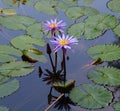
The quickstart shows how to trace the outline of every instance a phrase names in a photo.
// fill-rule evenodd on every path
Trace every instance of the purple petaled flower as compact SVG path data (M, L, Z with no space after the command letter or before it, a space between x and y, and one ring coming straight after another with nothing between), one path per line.
M57 37L56 36L54 40L50 40L51 43L55 45L54 53L55 52L56 52L60 49L62 48L64 54L66 54L66 49L71 49L71 46L75 44L78 44L78 42L77 38L75 38L72 36L66 35L66 37L63 33L61 36L59 34Z
M51 33L53 37L56 36L55 33L57 30L60 34L61 33L63 32L63 28L67 25L62 21L63 20L57 21L57 19L53 19L55 20L45 21L47 22L43 24L44 29L45 27L45 32L51 32Z

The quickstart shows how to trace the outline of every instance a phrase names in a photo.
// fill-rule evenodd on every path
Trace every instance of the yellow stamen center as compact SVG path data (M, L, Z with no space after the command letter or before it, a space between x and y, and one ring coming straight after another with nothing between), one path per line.
M68 44L68 41L66 40L60 40L59 43L60 45L64 45Z
M51 28L55 28L59 25L55 23L51 23L50 26Z

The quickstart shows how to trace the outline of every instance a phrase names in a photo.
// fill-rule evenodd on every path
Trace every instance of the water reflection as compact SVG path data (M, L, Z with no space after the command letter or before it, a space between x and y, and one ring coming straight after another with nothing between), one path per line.
M70 105L75 105L70 99L68 96L64 96L55 104L54 108L58 109L56 110L61 110L65 109L65 111L70 111L71 108Z
M53 57L53 55L51 55L51 49L49 44L47 44L47 46L46 51L49 57L50 63L50 64L52 68L51 70L47 69L45 69L45 73L41 67L40 65L39 68L39 77L42 78L43 81L46 82L47 85L50 85L50 89L49 93L47 97L48 97L48 102L49 106L47 107L45 111L47 111L52 107L54 106L55 109L60 110L70 111L71 108L70 105L75 105L70 99L68 95L68 94L70 91L75 85L75 81L73 80L67 81L66 76L66 59L68 60L69 57L66 57L63 52L63 57L61 62L61 66L60 69L57 70L57 67L59 63L57 61L57 53L55 53ZM56 96L53 94L52 93L53 90L57 91L60 95L61 96Z

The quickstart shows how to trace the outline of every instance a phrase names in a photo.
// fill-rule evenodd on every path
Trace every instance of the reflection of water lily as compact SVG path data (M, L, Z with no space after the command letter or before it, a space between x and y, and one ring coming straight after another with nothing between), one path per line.
M53 19L55 20L45 21L47 22L43 24L43 27L46 29L45 32L51 32L52 36L55 36L55 32L58 31L60 33L64 32L63 31L63 29L66 25L62 20L58 21L56 20L58 19Z
M58 35L54 40L50 40L50 42L56 46L54 50L54 52L56 52L60 49L62 48L64 52L65 55L66 49L71 49L71 46L75 44L78 44L78 40L72 36L66 35L65 37L64 33L62 36Z

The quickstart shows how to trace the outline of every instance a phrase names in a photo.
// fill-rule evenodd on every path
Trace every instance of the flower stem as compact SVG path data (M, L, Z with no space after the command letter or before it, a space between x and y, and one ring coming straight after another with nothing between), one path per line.
M63 52L63 64L64 76L64 83L66 80L66 63L64 51Z

